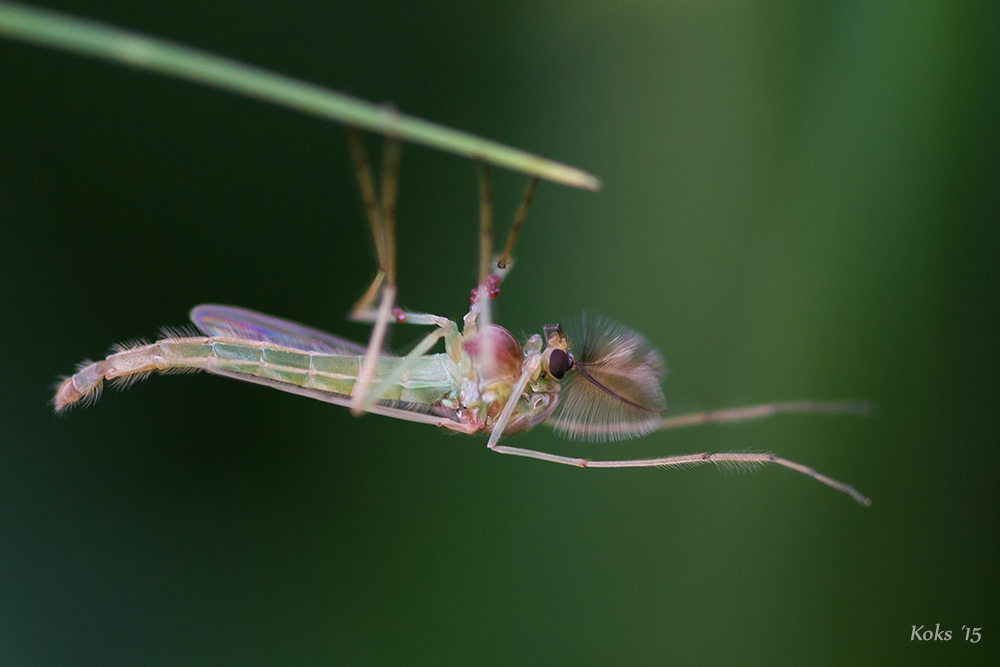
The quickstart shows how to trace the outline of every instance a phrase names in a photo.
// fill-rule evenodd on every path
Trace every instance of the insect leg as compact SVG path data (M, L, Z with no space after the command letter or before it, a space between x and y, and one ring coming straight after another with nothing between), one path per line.
M712 423L747 421L779 414L804 413L815 414L870 416L874 410L873 405L867 401L844 400L840 401L802 401L764 404L670 416L663 419L657 429L673 429ZM560 418L558 427L565 432L585 436L592 436L601 433L612 435L620 431L616 424L607 424L603 426L581 422L571 422Z
M480 236L479 259L479 289L482 290L487 284L490 273L490 265L492 253L493 229L493 196L492 177L490 167L487 163L477 161L476 165L479 179L480 211Z
M373 283L355 306L353 313L359 315L369 310L376 294L381 296L366 354L358 378L351 395L351 411L356 417L364 412L363 406L373 378L378 357L381 353L388 325L393 316L396 294L395 239L395 220L394 216L400 154L399 141L392 138L385 139L382 180L382 198L381 205L376 201L373 181L362 137L354 130L348 132L348 140L358 177L361 194L372 230L379 262L379 271Z
M767 453L703 453L648 459L598 461L561 456L534 450L497 445L491 448L497 452L579 467L606 468L646 467L672 468L711 463L722 466L731 465L743 465L776 464L806 475L819 482L848 495L861 505L870 506L871 500L859 492L852 486L822 474L805 465Z
M401 157L401 144L398 139L387 137L384 141L382 163L382 174L380 191L381 195L381 211L384 230L384 235L386 274L386 282L390 285L396 285L396 222L395 215L399 168Z
M370 310L378 295L380 289L390 271L389 258L386 246L386 237L382 211L376 197L370 165L362 136L357 130L349 129L347 133L348 142L358 181L359 188L366 215L373 235L378 263L378 272L371 285L352 309L352 320L355 313Z
M526 187L520 204L515 214L512 226L503 252L496 257L492 257L493 223L493 196L491 175L487 163L477 163L479 178L480 202L480 238L479 281L468 315L465 319L468 334L474 333L475 327L482 328L492 322L490 300L496 297L498 284L504 279L510 267L512 250L525 220L538 183L538 178L532 178Z
M376 369L377 360L381 353L395 300L396 290L395 285L384 285L381 291L381 300L374 323L368 346L358 378L351 393L351 411L354 416L359 416L365 412L361 405L367 395Z
M526 386L538 370L541 362L541 354L536 351L529 353L523 363L521 375L513 387L505 405L493 427L487 445L490 449L503 453L505 448L498 445L499 440L507 426Z
M870 416L874 409L872 404L866 401L844 400L842 401L799 401L746 406L738 408L708 411L667 417L662 422L661 429L678 428L710 423L752 420L777 414L800 413Z
M533 200L535 191L539 180L537 177L533 177L529 182L525 189L521 204L515 214L513 224L506 243L504 250L497 260L497 268L501 270L506 269L510 261L513 248L522 226L526 218L528 210Z
M489 165L483 162L476 162L479 185L479 196L480 230L478 283L470 299L470 310L463 319L465 337L470 337L491 323L490 292L490 284L493 224L493 195L491 171Z

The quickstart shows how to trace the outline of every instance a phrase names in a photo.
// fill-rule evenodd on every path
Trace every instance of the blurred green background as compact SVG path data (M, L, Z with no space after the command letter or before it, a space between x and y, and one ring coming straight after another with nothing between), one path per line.
M491 454L478 439L344 410L262 388L206 376L159 378L60 419L48 407L53 379L119 342L185 323L189 307L205 301L243 305L363 340L368 330L343 318L373 274L372 253L340 126L196 86L41 49L0 42L0 343L4 360L0 407L0 665L311 665L998 664L998 311L998 12L996 3L595 1L436 2L48 2L47 5L226 54L589 169L605 180L597 195L543 184L525 229L516 268L497 303L499 320L519 336L587 310L634 326L659 347L672 370L664 385L673 412L791 399L869 398L879 406L875 418L800 416L658 434L626 444L582 445L559 441L544 427L516 439L518 445L569 454L618 458L704 451L771 450L853 484L874 499L870 509L784 468L733 476L710 469L585 471ZM404 155L399 211L401 303L459 319L475 277L477 182L470 162L410 146ZM506 227L525 179L497 172L498 226ZM953 630L951 642L912 642L911 625ZM420 332L396 329L392 343L404 349ZM962 626L983 628L979 644L966 643Z

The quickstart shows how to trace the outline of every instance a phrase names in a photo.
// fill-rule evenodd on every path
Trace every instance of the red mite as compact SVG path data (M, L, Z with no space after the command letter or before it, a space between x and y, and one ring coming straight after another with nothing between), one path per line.
M487 283L488 291L488 298L491 300L495 299L499 296L500 292L499 286L500 278L494 275L489 278ZM477 301L478 295L478 288L471 289L469 300L469 304L472 305Z

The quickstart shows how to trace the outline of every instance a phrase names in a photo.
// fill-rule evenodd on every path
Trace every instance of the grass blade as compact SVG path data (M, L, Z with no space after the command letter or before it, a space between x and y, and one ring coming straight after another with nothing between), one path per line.
M311 115L477 160L565 185L592 190L600 189L600 180L584 171L480 137L407 115L386 106L373 104L360 99L228 58L139 33L58 12L16 3L0 2L0 36L83 55L190 81L290 108Z

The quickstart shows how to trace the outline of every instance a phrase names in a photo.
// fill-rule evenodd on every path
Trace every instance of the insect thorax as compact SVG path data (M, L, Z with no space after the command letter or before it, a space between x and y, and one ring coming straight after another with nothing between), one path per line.
M497 325L490 325L482 331L464 342L464 353L469 359L471 371L463 387L460 401L462 405L465 419L475 422L482 431L490 432L507 402L524 369L525 353L523 348L507 330ZM558 403L559 382L547 374L540 372L531 377L521 394L503 434L509 434L528 430L545 421ZM533 348L537 342L530 339L527 345Z

